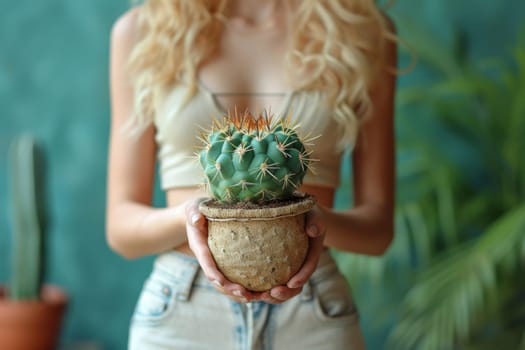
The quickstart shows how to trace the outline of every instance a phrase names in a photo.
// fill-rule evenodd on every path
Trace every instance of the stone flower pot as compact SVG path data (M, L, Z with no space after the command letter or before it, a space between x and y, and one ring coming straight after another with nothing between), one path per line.
M278 202L267 205L256 206L253 204L228 206L211 199L201 203L199 209L208 218L208 244L219 270L231 281L242 285L249 290L259 292L268 290L275 286L286 284L289 280L302 266L308 250L308 238L305 232L305 213L315 205L314 199L310 196L301 196L283 203Z

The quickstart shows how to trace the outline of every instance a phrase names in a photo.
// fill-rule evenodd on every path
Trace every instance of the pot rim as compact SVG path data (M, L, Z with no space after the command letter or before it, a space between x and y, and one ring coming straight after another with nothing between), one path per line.
M206 216L208 220L213 221L264 221L300 215L312 209L316 202L312 196L309 195L297 196L297 201L277 206L274 205L265 207L264 204L257 208L227 208L207 205L215 199L207 199L199 204L199 209L202 214Z

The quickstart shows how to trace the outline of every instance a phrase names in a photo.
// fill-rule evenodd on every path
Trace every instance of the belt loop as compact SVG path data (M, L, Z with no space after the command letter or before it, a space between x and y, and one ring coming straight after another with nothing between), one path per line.
M303 287L303 289L301 295L301 301L310 301L313 297L313 289L310 280L308 280Z
M189 259L181 258L178 263L182 265L180 271L179 281L179 285L177 288L175 296L177 300L184 301L188 301L191 295L191 293L194 283L200 269L200 266L194 261Z
M176 252L163 253L158 257L155 263L156 266L168 280L170 280L173 286L173 293L176 300L185 301L189 300L194 283L200 270L200 266L196 259Z

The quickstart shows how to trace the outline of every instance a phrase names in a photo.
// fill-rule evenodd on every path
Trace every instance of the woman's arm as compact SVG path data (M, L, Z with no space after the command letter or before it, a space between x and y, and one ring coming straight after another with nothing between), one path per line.
M326 233L325 244L336 249L370 255L380 255L384 253L393 239L394 223L395 154L394 125L394 95L396 82L395 74L391 72L396 66L397 56L397 51L395 43L389 41L386 53L387 57L386 61L387 65L384 69L371 93L373 112L370 118L363 124L357 144L353 152L353 166L354 208L345 212L338 212L322 208L326 226Z
M159 209L151 207L156 148L154 140L154 127L150 126L139 138L132 138L124 130L124 126L133 111L133 92L126 69L128 57L138 38L137 21L137 9L133 9L121 17L115 24L111 32L110 73L111 97L111 126L109 148L107 191L107 217L106 228L107 240L112 249L126 258L133 258L165 251L177 246L186 241L184 208L182 204L176 207Z

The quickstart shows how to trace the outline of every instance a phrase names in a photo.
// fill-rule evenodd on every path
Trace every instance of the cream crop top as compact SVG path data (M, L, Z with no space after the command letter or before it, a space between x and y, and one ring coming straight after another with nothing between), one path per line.
M158 146L158 153L161 189L166 190L173 188L200 185L204 183L204 173L195 155L203 145L198 136L210 128L213 118L219 118L226 114L218 102L215 95L202 84L198 84L197 92L187 103L182 105L188 89L183 86L176 87L167 95L158 109L155 119L156 134L155 138ZM298 132L303 135L321 135L313 141L313 152L311 158L319 160L313 163L315 174L309 172L305 176L303 183L328 186L334 188L339 185L340 167L342 152L337 146L339 133L337 123L331 115L332 111L326 105L320 92L299 91L286 94L281 109L275 116L286 116L291 112L292 119L300 124Z

